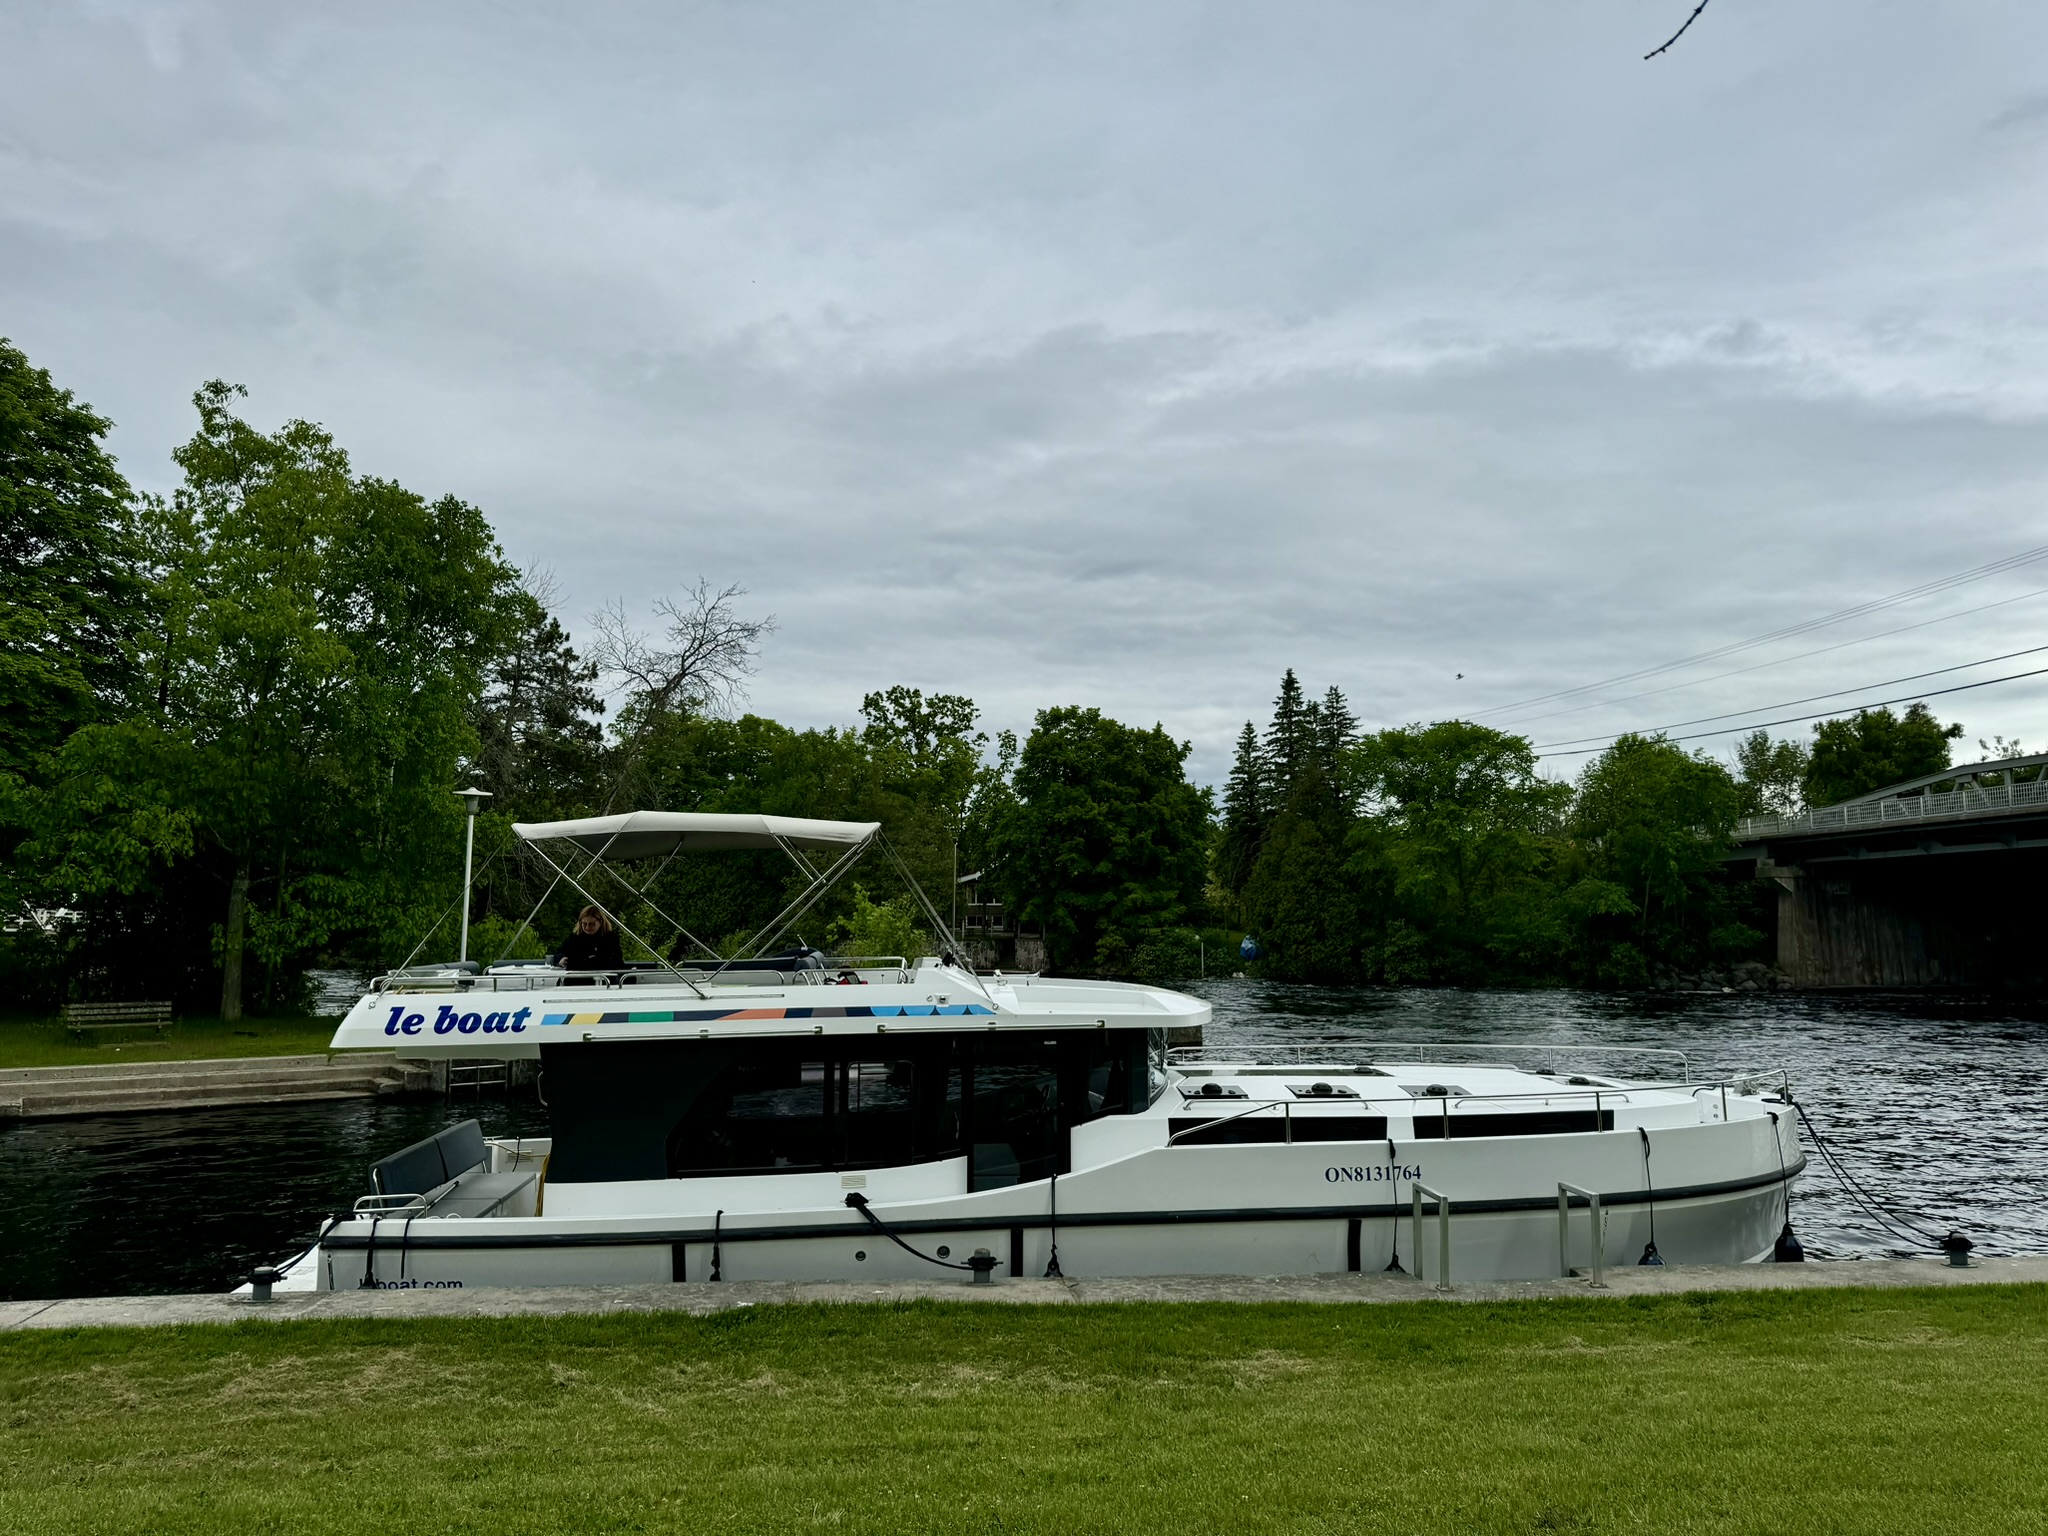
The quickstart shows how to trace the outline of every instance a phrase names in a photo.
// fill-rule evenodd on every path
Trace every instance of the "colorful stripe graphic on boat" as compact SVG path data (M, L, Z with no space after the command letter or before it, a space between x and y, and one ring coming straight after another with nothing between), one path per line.
M995 1009L979 1004L798 1007L550 1013L540 1019L542 1026L582 1026L586 1025L857 1018L885 1018L951 1016L993 1016Z

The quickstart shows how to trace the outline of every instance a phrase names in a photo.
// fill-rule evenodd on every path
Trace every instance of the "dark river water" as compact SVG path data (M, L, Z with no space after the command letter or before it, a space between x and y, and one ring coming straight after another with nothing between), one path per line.
M1517 1061L1570 1045L1659 1047L1687 1052L1695 1079L1734 1069L1784 1068L1801 1103L1859 1182L1926 1227L1964 1229L1987 1254L2048 1253L2048 1124L2041 1093L2048 1062L2048 1007L1919 997L1695 996L1297 988L1251 981L1214 981L1194 987L1217 1008L1208 1041L1356 1042L1391 1056L1394 1042L1498 1042ZM0 1299L226 1289L258 1263L287 1256L366 1188L367 1163L450 1122L477 1116L490 1134L546 1134L546 1112L532 1097L488 1097L472 1102L342 1102L15 1123L0 1129ZM1821 1160L1812 1160L1793 1197L1792 1217L1811 1256L1846 1258L1914 1253L1866 1213Z

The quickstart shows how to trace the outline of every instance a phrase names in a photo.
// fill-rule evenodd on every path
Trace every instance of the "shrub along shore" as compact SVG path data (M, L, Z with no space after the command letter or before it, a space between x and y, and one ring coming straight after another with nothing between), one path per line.
M2037 1386L2048 1352L2048 1286L1387 1307L1173 1305L1017 1309L941 1304L764 1308L713 1315L275 1324L0 1335L0 1528L22 1532L409 1529L514 1533L671 1530L1021 1532L1700 1530L1705 1531L2037 1530L2048 1524L2048 1406Z

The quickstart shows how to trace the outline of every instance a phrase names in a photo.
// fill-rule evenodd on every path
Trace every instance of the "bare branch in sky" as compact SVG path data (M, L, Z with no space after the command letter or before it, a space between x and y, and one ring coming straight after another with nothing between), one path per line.
M1685 34L1706 8L1710 0L1701 0L1678 30L1660 46L1644 56L1645 61L1657 57L1668 50Z
M776 628L773 616L756 621L739 616L733 604L747 592L736 584L714 592L703 578L680 601L663 597L654 606L667 627L659 638L646 636L630 623L619 600L594 615L591 659L626 692L646 720L675 711L725 712L744 698L746 681L753 675L759 643Z

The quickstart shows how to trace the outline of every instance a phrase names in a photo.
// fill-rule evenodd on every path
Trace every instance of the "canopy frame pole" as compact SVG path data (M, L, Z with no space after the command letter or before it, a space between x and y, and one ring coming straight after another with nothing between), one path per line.
M455 902L451 902L434 924L418 942L398 969L402 971L409 967L451 913L457 910L464 898L459 896ZM506 847L500 847L489 855L483 869L477 873L487 873L493 863L507 851Z
M819 878L819 873L802 854L797 847L780 834L773 834L776 844L805 874L808 879L814 881Z
M848 849L772 920L751 938L740 953L727 958L721 965L720 970L735 960L755 957L764 946L780 937L785 930L820 900L873 844L880 835L878 831ZM807 860L798 862L808 868Z
M600 866L615 880L654 909L660 917L673 924L680 936L687 938L713 960L719 958L715 950L691 932L679 921L660 907L643 891L635 887L620 874L616 867L602 862L601 855L586 855L590 862L584 866L583 873L587 875L593 867ZM556 878L512 937L504 952L494 964L501 963L519 937L530 926L540 910L564 877L558 870ZM673 859L677 850L672 850L657 868L654 878L658 879L659 875ZM526 847L533 849L534 844L526 843Z
M947 957L964 966L965 957L963 948L945 920L938 912L885 835L877 833L883 850L932 923L946 951Z
M693 981L674 966L587 890L577 878L555 862L538 842L529 842L535 853L553 868L619 929L640 944L654 957L656 963L690 988L700 998L708 997ZM608 850L617 837L616 833L607 842L604 849L591 856L591 864L585 866L585 874L593 866L602 862L603 852Z
M635 886L622 875L616 867L607 863L602 866L606 873L626 890L644 902L662 919L672 924L678 935L688 939L714 961L720 958L715 950L689 930L677 919L660 907L646 890ZM680 849L680 845L664 858L647 884L650 889L654 882Z
M520 938L532 925L534 919L561 882L562 876L558 871L556 877L510 938L499 957L491 963L493 967L503 963Z

